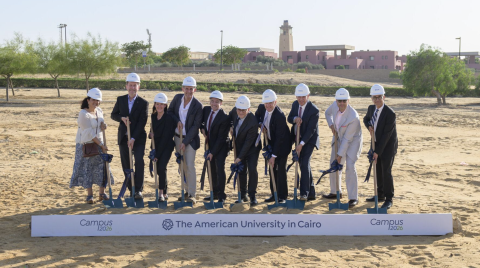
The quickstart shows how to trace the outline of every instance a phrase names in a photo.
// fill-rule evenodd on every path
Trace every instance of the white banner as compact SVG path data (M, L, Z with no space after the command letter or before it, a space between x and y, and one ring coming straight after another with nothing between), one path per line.
M452 214L345 214L341 215L309 214L110 214L108 215L52 215L32 216L31 237L72 236L125 236L180 235L205 235L248 236L329 235L349 236L382 235L444 235L453 231Z

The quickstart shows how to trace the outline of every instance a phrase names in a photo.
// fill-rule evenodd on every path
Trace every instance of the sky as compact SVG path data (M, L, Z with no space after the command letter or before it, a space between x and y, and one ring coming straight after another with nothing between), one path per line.
M0 43L13 38L15 32L21 33L25 39L35 40L39 38L49 41L59 41L60 37L58 24L67 24L67 43L73 33L80 38L86 37L88 32L121 44L134 41L148 40L147 29L152 33L152 51L163 52L173 47L184 45L193 51L214 52L221 47L221 30L223 30L223 45L232 45L243 48L250 47L273 48L278 54L280 27L286 19L292 27L294 51L304 50L305 46L346 44L355 46L355 50L396 50L402 55L418 49L423 42L446 52L455 52L459 50L459 40L455 39L461 36L461 51L480 51L480 32L478 31L480 0L403 0L399 1L385 0L340 0L336 1L310 0L277 0L273 1L265 0L222 1L212 0L147 1L101 0L92 1L56 0L0 0L0 5L3 10L0 22Z

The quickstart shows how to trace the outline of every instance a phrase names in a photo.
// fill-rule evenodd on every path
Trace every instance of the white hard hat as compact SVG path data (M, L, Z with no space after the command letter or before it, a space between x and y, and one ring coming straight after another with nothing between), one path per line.
M310 94L310 90L309 90L308 86L302 83L301 83L296 87L295 92L295 96L306 96Z
M350 96L348 90L345 89L345 88L341 88L337 90L335 95L335 99L338 100L346 100L350 99Z
M243 95L236 100L235 107L238 109L246 109L250 108L250 101L248 97Z
M183 86L189 86L196 87L196 81L193 77L190 76L186 77L183 81L182 87Z
M223 95L220 91L216 90L214 91L210 94L210 98L215 98L219 99L223 101Z
M385 95L385 91L383 87L384 86L378 85L380 84L376 84L372 86L370 91L370 95L374 96L375 95Z
M102 95L101 91L97 88L93 88L88 91L87 96L93 99L97 100L102 101Z
M159 93L157 94L156 94L154 98L154 102L159 103L167 104L168 100L167 96L163 93Z
M139 78L138 74L134 73L131 73L127 76L126 81L127 82L136 82L140 83L140 76Z
M277 97L274 91L270 89L267 89L262 95L262 103L267 103L275 101L277 98Z

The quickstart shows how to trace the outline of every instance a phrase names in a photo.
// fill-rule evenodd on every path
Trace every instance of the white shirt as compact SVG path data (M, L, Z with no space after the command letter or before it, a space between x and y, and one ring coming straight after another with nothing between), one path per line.
M337 113L335 120L336 131L339 132L341 126L340 125L340 124L342 117L343 116L345 111L344 112L340 112L340 110L338 110Z
M98 106L96 109L96 115L90 113L83 108L79 113L77 121L78 125L78 128L76 136L76 143L84 144L85 143L92 143L92 141L96 136L103 144L103 134L100 128L101 123L104 122L103 112ZM98 116L98 122L96 121Z
M138 95L135 95L135 96L131 102L130 100L130 96L127 96L128 102L129 113L131 113L132 108L135 101Z
M268 139L271 139L270 130L270 121L273 111L272 109L272 112L268 112L268 110L267 110L264 117L264 127L267 129Z
M212 123L211 123L212 125L214 121L217 114L218 114L219 110L215 111L212 110L210 113L209 117L208 118L206 128L208 132L210 130L209 127L210 118L213 116L213 118L211 119ZM212 114L213 111L213 115Z
M238 122L235 130L236 132L235 131L235 136L239 135L238 134L239 129L240 129L242 124L246 117L245 116L242 120L242 118L238 118Z
M186 134L186 128L185 124L188 112L191 102L192 104L193 97L190 101L185 107L184 102L184 97L182 97L181 104L179 108L179 116L183 126L183 132L182 130L184 137ZM179 134L178 129L177 127L175 131L178 135Z
M298 117L302 118L307 104L308 103L307 101L304 105L299 107L298 112L298 116L296 116L295 115L294 120ZM294 134L296 135L297 129L295 126L294 130ZM302 140L301 142L300 140L300 144L303 145L306 143ZM300 108L302 109L300 115Z

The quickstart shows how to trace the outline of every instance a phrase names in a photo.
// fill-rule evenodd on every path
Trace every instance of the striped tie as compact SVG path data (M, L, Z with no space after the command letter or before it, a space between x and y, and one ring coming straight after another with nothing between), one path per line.
M377 108L374 114L371 119L370 124L373 128L375 125L375 123L377 116L379 110Z

